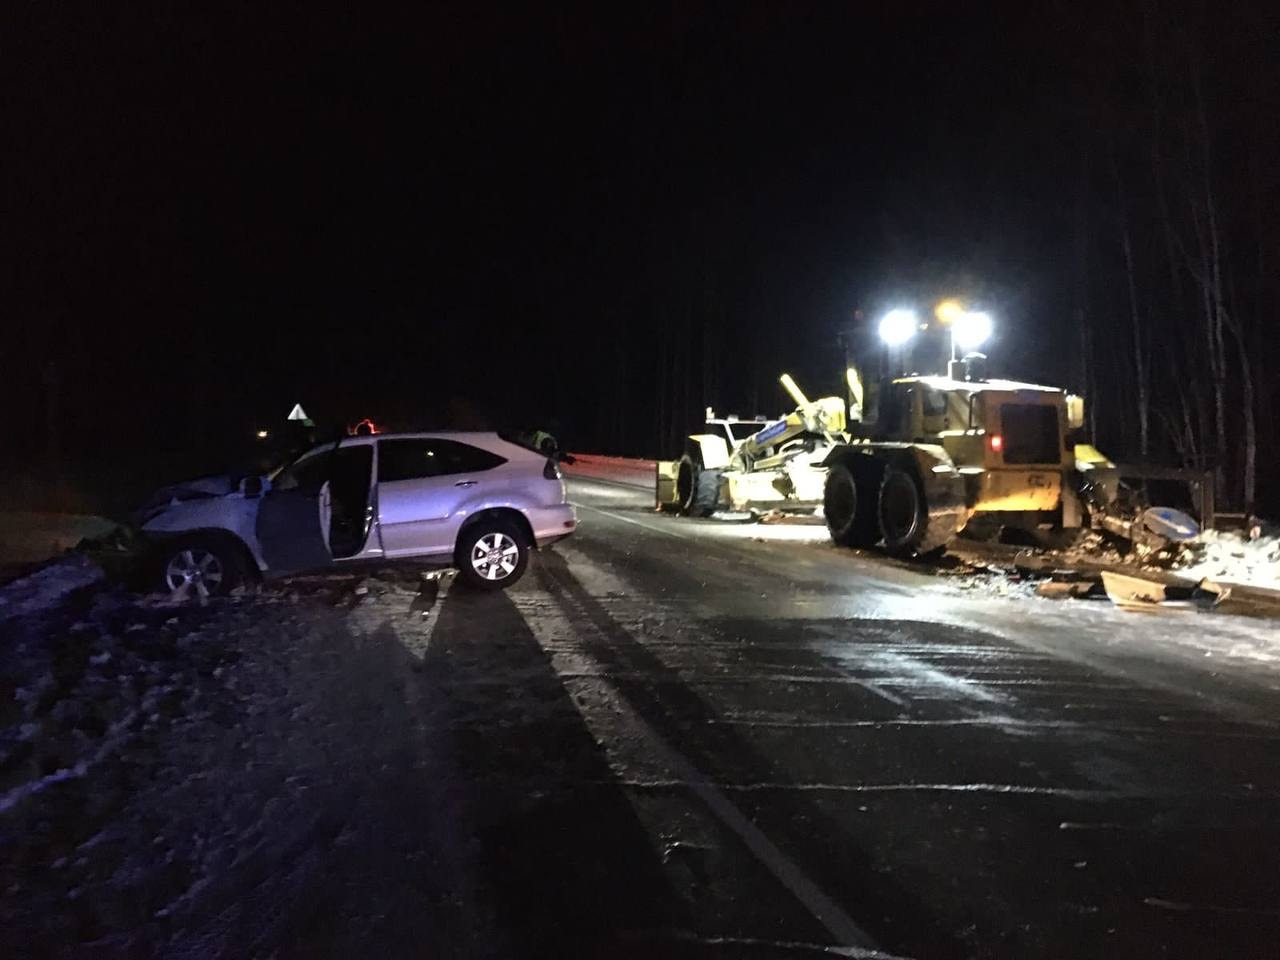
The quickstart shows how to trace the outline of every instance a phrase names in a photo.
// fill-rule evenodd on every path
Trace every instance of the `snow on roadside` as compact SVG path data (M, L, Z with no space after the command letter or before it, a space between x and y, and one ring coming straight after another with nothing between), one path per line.
M130 909L110 881L120 871L119 845L102 840L103 828L138 787L131 779L174 722L204 696L233 655L225 644L203 642L198 628L208 611L148 608L119 591L107 591L76 609L29 602L22 607L29 616L9 621L10 641L0 647L0 890L5 891L0 920L15 942L37 943L57 956L95 927L88 915ZM55 575L48 580L83 585L84 577Z
M1241 584L1275 590L1280 588L1280 537L1261 537L1250 540L1235 532L1209 530L1204 532L1192 542L1182 546L1181 554L1174 567L1179 574L1197 580L1206 578L1223 584Z
M100 583L105 577L104 571L90 559L80 554L68 554L29 575L0 588L0 623L53 610L77 591Z
M264 955L281 932L326 897L331 910L356 912L350 927L363 936L376 929L377 910L364 894L333 887L333 858L365 858L380 877L436 860L415 820L439 800L431 790L444 779L423 775L406 739L418 719L398 693L417 661L382 624L389 604L417 631L427 619L417 576L403 586L390 571L367 588L361 575L301 578L237 597L175 607L165 599L102 590L89 602L30 618L0 650L0 926L9 942L36 945L43 955L110 957ZM413 828L402 824L385 839L351 838L387 819L366 807L403 798ZM454 906L442 899L414 916L424 930ZM442 869L419 885L445 884L452 880ZM379 607L365 618L352 615L368 604Z

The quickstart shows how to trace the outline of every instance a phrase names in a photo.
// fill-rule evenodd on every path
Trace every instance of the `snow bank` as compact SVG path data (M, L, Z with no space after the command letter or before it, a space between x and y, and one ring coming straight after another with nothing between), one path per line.
M77 591L101 582L105 575L101 567L83 555L69 554L27 576L0 588L0 623L54 609Z
M1205 578L1224 584L1240 584L1270 589L1280 589L1280 537L1265 537L1249 540L1238 533L1209 530L1204 532L1195 540L1184 545L1173 567L1177 572L1189 578L1199 580Z

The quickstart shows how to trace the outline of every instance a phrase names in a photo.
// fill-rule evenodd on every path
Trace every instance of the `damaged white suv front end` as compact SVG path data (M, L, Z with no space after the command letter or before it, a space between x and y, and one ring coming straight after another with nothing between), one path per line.
M173 486L158 492L138 514L142 532L159 547L160 585L172 592L205 596L226 592L253 573L267 569L257 540L256 527L262 491L268 481L256 476L237 481L231 475L220 475Z
M268 477L211 477L159 491L138 516L143 532L160 546L161 583L169 590L204 595L223 593L252 574L281 575L363 560L412 559L430 567L456 567L463 581L479 589L502 589L516 582L526 569L530 552L572 534L578 522L558 469L558 457L512 443L490 432L442 432L348 437L314 448Z

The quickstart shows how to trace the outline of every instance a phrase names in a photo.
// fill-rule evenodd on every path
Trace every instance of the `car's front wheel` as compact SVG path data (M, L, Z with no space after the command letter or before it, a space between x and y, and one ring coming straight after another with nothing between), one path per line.
M520 533L513 525L498 521L480 521L464 530L459 540L456 557L461 580L469 586L483 590L505 589L520 579L528 565L529 548Z
M203 598L225 595L242 582L244 573L241 557L231 544L214 537L191 536L170 542L162 553L161 569L161 587L177 597Z

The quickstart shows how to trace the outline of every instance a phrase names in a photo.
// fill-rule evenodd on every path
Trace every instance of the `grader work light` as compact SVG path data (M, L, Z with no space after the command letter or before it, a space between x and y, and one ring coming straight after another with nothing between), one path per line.
M946 325L952 324L965 313L965 309L959 300L953 299L947 299L940 302L935 309L935 317L941 324Z
M919 320L915 311L908 309L895 309L888 312L880 321L878 331L881 339L887 346L899 346L906 343L915 335L919 328Z

